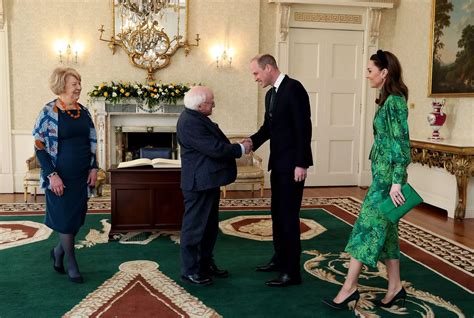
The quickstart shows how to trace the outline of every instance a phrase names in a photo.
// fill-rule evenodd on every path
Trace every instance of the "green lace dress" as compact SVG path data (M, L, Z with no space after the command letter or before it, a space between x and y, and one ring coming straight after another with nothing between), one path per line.
M374 141L370 154L372 177L372 183L362 205L360 214L354 226L348 243L345 249L351 256L367 265L375 267L378 260L391 259L400 259L400 254L398 236L398 224L392 224L379 209L380 204L388 197L392 184L405 184L407 177L406 168L410 162L410 149L408 125L407 120L408 112L405 97L390 95L382 106L378 108L373 121Z

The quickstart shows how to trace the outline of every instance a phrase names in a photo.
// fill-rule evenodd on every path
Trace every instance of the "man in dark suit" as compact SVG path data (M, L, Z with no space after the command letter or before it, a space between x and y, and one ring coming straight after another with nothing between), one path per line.
M301 247L300 238L300 226L299 215L305 181L308 167L313 165L311 145L312 128L309 99L307 92L301 83L280 72L273 56L267 54L257 56L251 60L250 69L256 81L260 83L262 87L273 86L265 95L265 112L264 123L256 133L250 137L254 150L258 149L263 143L270 139L270 154L268 168L271 173L271 180L272 200L271 207L274 255L269 263L257 267L257 271L271 272L276 271L280 272L280 276L265 283L269 286L276 287L282 287L301 283L300 262Z
M196 86L186 93L184 99L185 109L180 116L177 125L177 137L181 151L181 186L184 198L185 211L183 218L180 241L181 253L181 277L183 281L198 285L208 285L212 283L211 276L222 277L228 277L228 272L217 267L214 262L213 251L218 232L218 213L220 194L220 186L226 185L235 181L237 172L235 159L250 151L250 142L231 144L228 139L215 123L207 117L212 114L212 110L215 106L213 93L208 87Z

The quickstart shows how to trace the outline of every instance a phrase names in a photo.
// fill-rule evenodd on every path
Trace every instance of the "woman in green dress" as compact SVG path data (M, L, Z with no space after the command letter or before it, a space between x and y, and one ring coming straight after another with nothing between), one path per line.
M383 298L376 301L376 305L383 307L390 307L398 300L405 300L406 292L401 284L400 277L400 253L398 235L398 224L391 223L380 210L380 205L389 195L396 206L402 205L405 200L401 192L401 186L406 183L407 175L406 169L410 161L410 146L407 120L408 112L407 106L408 90L402 79L402 69L396 56L387 51L378 50L376 54L372 55L368 63L368 79L372 88L380 89L380 94L376 102L379 106L377 110L373 121L374 141L370 154L372 177L372 183L362 205L360 214L355 224L348 243L345 249L351 256L347 277L341 289L334 299L323 299L324 303L336 309L347 309L349 303L357 302L360 297L357 287L359 277L363 264L376 267L378 260L383 260L387 268L388 280L387 292Z

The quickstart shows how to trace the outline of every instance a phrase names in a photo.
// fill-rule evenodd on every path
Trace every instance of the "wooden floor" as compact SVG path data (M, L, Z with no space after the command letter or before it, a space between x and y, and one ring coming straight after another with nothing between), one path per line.
M439 234L453 241L457 242L474 249L474 219L467 219L463 221L457 221L447 217L447 211L426 204L422 204L405 216L405 219L432 232ZM367 190L357 187L313 187L304 189L304 197L327 197L350 196L362 201ZM246 198L259 196L259 191L255 191L252 195L251 191L227 191L227 198ZM23 194L0 194L0 203L15 202L23 202ZM44 196L41 195L37 197L37 202L44 202ZM270 190L265 190L264 196L269 198L271 194ZM33 197L31 196L27 199L32 203Z

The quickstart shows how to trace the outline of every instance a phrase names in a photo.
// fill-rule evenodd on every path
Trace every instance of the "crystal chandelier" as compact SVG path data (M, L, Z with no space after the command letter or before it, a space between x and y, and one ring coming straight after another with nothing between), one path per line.
M131 63L139 68L146 69L148 73L147 79L152 80L154 72L169 65L171 57L180 47L185 47L185 55L189 54L190 46L199 46L199 34L196 35L196 44L189 44L185 38L187 21L181 21L187 18L187 0L114 0L114 11L113 15L114 25L114 36L109 40L102 39L102 35L104 31L103 26L99 29L100 33L100 40L109 42L109 46L115 54L115 46L120 46L125 50L129 57Z

